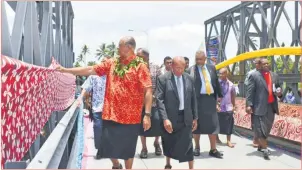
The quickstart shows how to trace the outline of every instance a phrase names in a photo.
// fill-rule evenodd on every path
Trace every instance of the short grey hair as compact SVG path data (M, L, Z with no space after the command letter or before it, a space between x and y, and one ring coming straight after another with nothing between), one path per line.
M128 45L135 49L136 47L136 42L134 38L132 37L126 37L126 39L124 43L126 45Z
M149 57L149 50L145 48L139 48L138 47L137 52L140 51L142 51L143 55Z
M206 53L202 50L198 50L197 52L196 50L195 56L200 54L206 57Z

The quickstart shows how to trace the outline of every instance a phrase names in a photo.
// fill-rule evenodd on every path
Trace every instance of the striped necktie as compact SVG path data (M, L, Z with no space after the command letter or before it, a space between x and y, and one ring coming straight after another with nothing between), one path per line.
M205 80L206 93L209 95L211 94L211 86L210 82L208 78L208 75L206 74L206 70L204 66L202 68L202 73Z

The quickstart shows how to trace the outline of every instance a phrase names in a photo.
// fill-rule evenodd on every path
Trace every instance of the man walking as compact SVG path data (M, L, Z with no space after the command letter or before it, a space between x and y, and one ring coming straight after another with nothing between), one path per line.
M210 142L210 148L209 155L218 158L222 158L223 154L219 152L216 148L216 137L220 130L218 117L216 108L217 102L217 95L219 101L222 96L220 85L218 79L216 72L215 66L211 64L205 64L206 60L206 56L204 51L197 51L195 56L196 61L196 65L193 66L190 71L191 76L193 76L195 80L196 95L198 106L198 128L194 132L195 148L194 155L199 157L200 153L200 134L207 134L209 138Z
M92 118L93 124L94 140L95 148L97 149L97 153L95 157L96 160L101 159L100 151L102 127L102 117L101 119L102 114L104 97L105 94L106 76L101 76L101 77L94 75L90 76L89 76L82 86L83 89L81 94L79 97L79 103L82 103L82 99L86 92L87 93L92 93L91 107L92 109Z
M197 107L195 94L194 81L187 73L184 73L185 67L185 61L183 57L174 57L172 63L172 72L168 72L158 78L157 85L156 93L157 103L160 115L163 120L163 124L165 130L162 136L162 141L164 154L166 157L166 164L165 169L171 169L172 167L170 161L171 158L179 161L180 162L189 162L189 169L193 169L193 154L192 131L196 130L198 116L197 111Z
M219 70L220 78L220 80L219 80L223 96L223 97L220 103L218 116L219 118L220 130L220 134L228 135L227 136L227 146L231 148L235 147L234 146L231 142L231 135L233 132L234 123L234 119L233 115L235 110L235 103L236 93L234 84L227 78L228 74L228 72L227 68L223 68ZM221 143L218 136L217 134L217 143Z
M144 129L145 131L149 129L151 125L150 122L152 99L152 84L149 71L147 66L140 57L135 56L134 52L136 45L136 43L133 37L123 37L119 43L119 53L120 57L107 60L106 61L94 66L71 68L57 67L57 70L61 72L87 76L92 75L106 76L106 88L103 111L102 115L103 123L100 154L102 158L121 159L125 159L125 169L132 169L134 155L135 155L137 141L140 129L141 115L144 101L145 103L145 115L143 119ZM120 165L114 165L114 169L120 169Z
M248 82L249 77L253 72L258 71L261 69L260 60L260 58L257 58L253 60L253 62L255 65L255 69L249 71L246 76L244 83L247 88L249 82L249 80ZM253 143L252 145L257 148L258 146L258 142L255 137L255 135L253 139ZM255 115L251 114L251 127L253 131L254 124L253 119L254 121L253 116ZM247 108L247 103L246 106Z
M164 74L169 71L171 71L172 58L170 56L166 56L164 59L164 61L163 65L161 69L162 74Z
M143 159L148 157L148 151L146 143L146 137L155 137L154 145L155 149L155 155L159 156L163 153L162 152L159 142L159 138L162 134L162 130L160 126L161 121L160 120L158 110L156 103L155 96L156 83L157 79L161 74L160 67L150 62L149 61L149 51L145 49L141 48L137 49L137 56L141 57L148 65L148 67L150 71L152 83L153 99L152 103L151 116L151 122L152 126L148 131L144 131L143 126L141 127L140 136L141 136L142 150L139 157ZM145 114L143 108L143 115Z
M270 71L268 67L268 59L261 59L261 71L256 71L252 73L249 77L248 82L246 99L247 101L247 113L255 115L253 117L254 127L253 129L255 137L258 141L259 145L258 147L258 151L262 151L264 159L269 160L269 152L267 148L267 137L269 136L274 120L275 114L279 114L278 104L277 97L282 97L281 85L280 87L278 75Z

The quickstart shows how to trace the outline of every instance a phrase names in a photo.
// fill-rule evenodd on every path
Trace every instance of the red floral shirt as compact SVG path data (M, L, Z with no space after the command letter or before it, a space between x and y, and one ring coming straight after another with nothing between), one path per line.
M115 59L111 59L94 66L95 72L100 76L107 75L106 89L104 101L104 106L102 116L103 120L110 120L122 124L137 124L141 123L141 116L144 100L144 88L152 87L151 76L148 68L146 64L140 63L136 68L132 67L124 76L125 77L120 77L114 73L115 65ZM129 58L122 63L126 64L130 63L137 56L134 56Z

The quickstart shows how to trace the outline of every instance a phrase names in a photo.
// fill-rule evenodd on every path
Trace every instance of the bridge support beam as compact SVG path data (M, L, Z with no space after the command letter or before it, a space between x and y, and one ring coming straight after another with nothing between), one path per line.
M285 46L302 46L302 43L300 38L301 24L299 18L302 14L299 10L302 6L298 1L294 2L280 1L266 1L260 2L250 1L246 1L220 14L211 18L204 22L205 26L205 42L207 45L211 37L215 36L219 37L219 52L217 61L221 62L228 59L225 52L226 44L228 40L230 31L232 29L235 35L237 42L237 55L246 52L267 48L284 46L286 45L279 42L277 37L284 32L277 32L278 26L287 24L291 32L291 42ZM270 58L271 66L271 70L276 72L281 75L280 79L287 79L286 84L287 87L291 87L295 95L297 104L301 102L297 92L298 84L300 81L299 62L300 56L265 56ZM254 64L249 60L242 62L233 64L233 65L227 67L234 78L235 82L239 84L240 94L241 98L245 96L245 88L243 82L248 71L254 68ZM285 7L286 4L294 6L294 16L290 17ZM281 17L282 15L286 19L287 23L279 23ZM283 65L281 66L276 65L277 60L282 61ZM260 21L256 20L259 14L261 18ZM251 25L255 29L251 30ZM234 56L228 56L229 58Z
M2 22L2 40L1 38L2 55L3 55L17 59L27 63L39 66L48 67L51 63L53 56L63 67L72 67L74 62L73 43L73 23L74 15L72 6L70 1L2 1ZM27 154L24 156L23 160L31 159L32 160L38 152L43 143L44 136L38 135ZM54 112L46 125L46 129L48 136L51 133L55 126L54 122L56 118L56 112ZM14 18L12 12L14 12Z
M30 1L2 1L2 44L1 42L2 49L2 54L31 64L48 67L51 62L51 57L53 57L62 65L66 67L71 67L74 61L73 46L73 23L74 15L71 2L67 1L60 2L44 1L28 2ZM9 17L7 11L9 6L15 13L15 18L13 19L11 15ZM12 25L12 30L8 29ZM52 33L55 32L55 37Z

